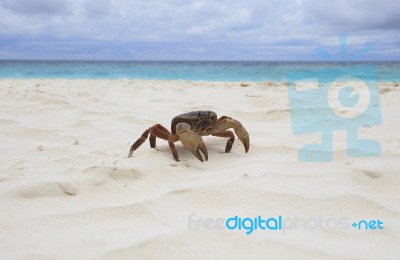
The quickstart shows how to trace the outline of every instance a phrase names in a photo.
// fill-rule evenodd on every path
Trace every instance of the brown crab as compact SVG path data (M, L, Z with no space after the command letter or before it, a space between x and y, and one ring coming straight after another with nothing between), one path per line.
M244 146L246 154L248 152L250 144L249 139L249 134L239 121L227 116L223 116L218 119L216 113L212 111L193 111L179 115L172 119L171 126L171 132L161 125L157 124L147 129L135 143L131 147L128 157L132 157L132 153L142 144L143 144L150 134L150 139L149 139L151 148L155 148L157 137L167 141L175 160L179 162L179 157L176 149L174 143L180 140L184 147L188 149L201 161L208 161L208 154L207 149L201 137L209 135L228 138L225 150L226 153L230 152L235 139L233 132L228 130L229 128L233 128L236 134Z

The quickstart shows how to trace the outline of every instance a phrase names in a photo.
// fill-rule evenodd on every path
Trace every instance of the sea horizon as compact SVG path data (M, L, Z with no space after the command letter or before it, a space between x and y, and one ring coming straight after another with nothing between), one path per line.
M306 60L307 59L289 60L264 60L248 59L250 60L242 59L186 59L124 59L62 59L54 58L56 59L48 58L28 58L24 59L18 58L0 58L0 62L11 61L30 61L35 62L40 61L73 62L261 62L265 63L272 62L286 62L290 63L301 62L307 63L308 62L313 63L317 62L336 63L340 63L344 62L351 63L370 63L368 62L377 63L395 63L400 62L400 60L386 60L382 59L360 60L355 59L343 60L332 60L332 61L324 59Z
M0 60L0 78L21 78L26 79L49 78L55 79L59 78L66 79L122 79L120 78L151 80L182 80L205 81L229 81L233 82L246 81L260 82L265 81L274 81L278 82L287 80L288 76L294 73L301 73L306 78L319 78L322 82L326 80L330 69L338 68L346 72L346 66L370 65L376 69L376 75L369 80L377 80L381 82L400 82L400 61L317 61L287 61L235 60L71 60L29 59L25 60L13 59ZM365 74L366 78L371 77L366 70ZM360 66L360 73L363 74L363 67Z

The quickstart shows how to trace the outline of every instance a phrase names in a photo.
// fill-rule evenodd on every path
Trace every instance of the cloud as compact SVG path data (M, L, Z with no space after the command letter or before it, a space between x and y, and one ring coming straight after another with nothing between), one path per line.
M202 40L207 41L241 41L262 33L272 34L276 32L276 38L280 29L284 28L289 17L285 12L291 13L290 17L293 17L293 3L284 5L277 1L252 1L248 2L238 1L215 1L211 0L199 1L185 1L173 0L167 1L149 0L143 1L111 0L104 0L68 1L68 7L65 1L37 0L30 1L36 4L24 5L24 0L1 0L2 4L10 12L2 12L9 19L8 27L14 27L15 31L25 32L23 23L28 24L34 22L37 28L41 28L43 34L54 33L54 36L67 35L92 38L128 40L161 41L169 41L173 40L190 41ZM33 18L27 15L33 16L40 13L49 17ZM19 20L17 24L13 25L12 20ZM242 37L241 32L247 33ZM56 34L57 31L64 34Z
M1 0L0 4L6 9L17 14L28 15L37 15L41 14L56 15L61 15L59 14L65 15L70 13L71 9L67 4L67 0L56 0L58 1L50 0L32 0L28 1L22 0Z
M311 53L318 44L333 45L339 32L348 32L352 41L358 45L374 40L377 51L382 46L399 49L392 44L399 42L400 19L396 13L400 8L400 4L393 0L376 2L371 0L338 1L310 0L269 1L261 0L240 1L236 0L197 0L193 1L181 0L140 0L136 1L122 0L0 0L0 56L5 57L12 57L23 53L42 58L81 57L98 59L110 57L132 59L205 59L209 58L222 59L300 59L306 57L316 58ZM385 55L383 51L378 55Z
M84 8L85 12L88 17L103 17L111 14L113 9L116 7L112 4L111 0L98 0L96 1L86 1L84 4Z
M353 31L377 29L395 29L400 30L400 17L398 14L398 10L400 10L400 2L396 0L373 1L357 0L348 1L346 0L341 0L331 1L328 5L325 1L303 0L302 3L304 9L304 13L312 16L318 22L333 28L340 28Z

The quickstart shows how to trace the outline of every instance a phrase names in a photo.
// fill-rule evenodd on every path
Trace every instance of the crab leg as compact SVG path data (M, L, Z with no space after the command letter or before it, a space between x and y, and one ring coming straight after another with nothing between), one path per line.
M131 147L128 157L132 157L133 152L140 147L140 145L144 143L150 134L150 144L151 148L155 148L156 144L156 139L157 137L162 139L168 141L169 145L170 148L175 160L179 162L179 157L176 150L174 143L174 142L178 141L178 139L176 135L172 135L166 128L159 124L157 124L152 127L148 128L141 136Z
M226 131L222 132L213 134L213 136L223 137L225 138L229 138L226 145L225 152L225 153L229 153L231 149L235 139L233 132L229 131Z
M153 127L151 127L146 130L145 130L139 139L131 146L128 156L129 158L132 157L132 153L138 148L139 148L141 144L142 144L147 140L148 136L151 131ZM152 135L150 138L150 142L152 142ZM154 146L155 144L155 139L154 141Z
M200 135L189 129L191 128L189 124L185 123L178 123L176 126L176 131L182 144L191 152L202 162L207 161L208 159L208 154L207 149ZM203 160L202 153L204 157L204 159ZM202 154L200 152L201 150Z
M212 133L210 134L216 135L222 133L226 130L230 128L233 128L236 134L245 147L245 152L247 153L249 149L250 145L249 135L247 131L240 122L236 120L226 116L223 116L217 120L216 124ZM228 147L228 143L227 146L226 151Z

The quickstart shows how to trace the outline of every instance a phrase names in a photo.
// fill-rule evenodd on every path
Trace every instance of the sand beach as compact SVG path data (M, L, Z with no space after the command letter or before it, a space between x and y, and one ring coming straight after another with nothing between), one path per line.
M171 257L175 259L235 259L298 258L336 259L345 258L366 259L370 258L395 259L399 257L400 231L400 88L397 83L388 82L379 84L383 121L381 125L363 127L359 131L360 136L380 142L382 152L381 157L348 157L346 153L346 131L335 131L333 137L333 162L299 162L298 150L302 145L320 140L320 134L293 135L287 87L281 82L223 82L167 80L0 79L0 163L0 251L3 259L155 259ZM151 149L147 141L128 159L129 148L147 127L160 123L169 129L171 120L175 115L194 110L214 110L219 116L226 115L240 121L250 134L251 145L248 154L237 138L230 153L224 153L226 138L204 137L209 156L208 162L202 163L177 141L176 145L181 161L174 161L167 142L157 139L157 149ZM227 229L224 220L235 217L240 218L282 218L282 229L257 229L246 235L246 229ZM373 225L354 228L363 220Z

